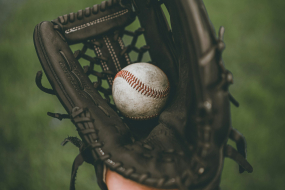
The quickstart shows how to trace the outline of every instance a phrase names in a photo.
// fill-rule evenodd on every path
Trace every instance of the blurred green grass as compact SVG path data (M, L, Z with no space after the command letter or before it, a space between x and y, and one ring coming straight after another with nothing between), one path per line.
M35 75L38 70L42 70L35 51L32 38L34 27L42 21L54 19L58 16L84 8L100 2L88 0L81 1L71 0L50 1L38 0L19 1L19 7L16 1L10 4L11 9L0 27L0 61L1 65L0 74L0 101L1 105L0 110L0 190L68 189L72 163L79 150L70 144L65 147L60 146L61 141L68 136L78 136L74 126L68 121L58 121L47 116L45 112L65 112L56 97L41 92L35 85ZM205 5L216 30L222 25L226 28L225 41L227 46L223 56L226 66L235 75L235 84L229 89L241 105L240 109L232 107L232 125L247 137L248 147L248 159L255 171L251 174L239 174L237 164L226 158L221 185L223 190L250 190L254 189L265 190L285 190L285 166L283 146L285 145L284 126L285 101L284 76L285 17L283 16L285 1L278 0L268 1L264 0L256 1L250 0L246 1L204 0ZM93 167L85 163L79 170L77 181L77 189L98 189ZM43 82L45 86L49 87L48 81L44 77Z

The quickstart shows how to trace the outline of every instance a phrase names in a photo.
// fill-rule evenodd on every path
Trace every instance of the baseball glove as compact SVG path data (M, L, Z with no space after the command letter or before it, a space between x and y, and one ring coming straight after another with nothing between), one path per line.
M74 184L77 169L84 161L95 166L98 184L102 190L108 190L104 181L104 172L107 167L121 175L138 183L157 188L175 188L183 190L217 190L219 187L224 158L229 157L238 163L240 167L239 171L253 172L253 168L246 160L246 143L244 137L236 130L232 128L230 116L230 101L238 107L238 103L228 92L229 85L233 83L233 76L224 66L221 54L225 46L223 42L224 27L221 27L217 39L202 0L109 0L77 12L61 16L50 22L43 22L37 25L34 32L34 42L38 56L52 89L47 89L41 85L42 71L38 72L36 78L37 86L46 93L56 95L66 110L67 114L52 113L48 112L50 116L60 119L69 118L76 127L81 140L75 137L66 138L63 143L71 142L80 149L80 154L75 158L72 169L70 189L76 189ZM151 63L162 69L168 77L171 87L169 100L165 108L157 118L144 121L131 120L122 116L113 103L111 95L111 88L114 77L122 68L135 62L141 62L146 51L150 54ZM133 32L125 30L137 17L142 27ZM144 36L147 45L139 48L135 45L140 34ZM161 7L163 3L167 9L170 16L171 29ZM123 36L129 36L133 38L129 45L124 45ZM73 44L82 44L82 49L75 51L70 50ZM237 150L227 144L228 138L236 142ZM132 51L138 54L136 61L129 58ZM82 67L79 61L89 62L87 66ZM89 54L93 51L94 55ZM90 78L94 79L92 83Z

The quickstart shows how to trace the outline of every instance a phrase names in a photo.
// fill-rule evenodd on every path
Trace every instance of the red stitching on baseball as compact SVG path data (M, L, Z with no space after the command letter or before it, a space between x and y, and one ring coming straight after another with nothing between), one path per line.
M167 96L169 94L170 88L169 81L167 88L163 90L158 90L151 88L143 83L131 73L130 72L125 70L120 70L116 75L114 79L117 77L121 77L127 81L130 85L132 87L142 94L143 94L150 97L157 98L163 98Z

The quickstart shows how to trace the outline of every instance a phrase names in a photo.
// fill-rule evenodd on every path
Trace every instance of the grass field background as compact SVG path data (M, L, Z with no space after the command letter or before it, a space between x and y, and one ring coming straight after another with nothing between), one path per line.
M35 51L32 38L34 27L41 21L53 19L60 15L76 11L100 2L96 0L48 0L0 0L0 132L0 190L35 190L68 189L73 159L78 153L77 148L68 143L65 147L60 146L61 141L68 136L77 136L75 128L70 121L58 121L47 116L45 112L65 112L56 97L41 92L35 85L35 75L38 70L42 70ZM285 139L285 122L284 117L285 111L284 64L285 52L285 19L284 14L285 2L281 0L261 0L257 1L251 0L230 1L224 0L205 0L204 2L216 30L222 25L226 28L225 38L226 48L223 55L226 66L235 76L235 84L229 89L241 105L239 109L232 106L232 121L233 127L239 130L247 138L248 146L248 159L255 171L251 174L239 174L237 164L226 158L221 184L222 190L285 190L285 155L284 151ZM92 190L98 189L93 167L85 163L79 170L77 181L78 189ZM46 87L50 86L44 76L43 82Z

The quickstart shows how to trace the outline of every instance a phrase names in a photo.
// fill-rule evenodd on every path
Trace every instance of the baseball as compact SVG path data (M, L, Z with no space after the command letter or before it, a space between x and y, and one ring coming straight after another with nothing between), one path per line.
M118 109L125 117L136 120L146 120L154 118L158 116L162 110L166 103L170 90L169 82L167 77L165 73L158 67L148 63L135 63L130 65L129 65L118 72L114 79L112 89L112 93L115 105Z

